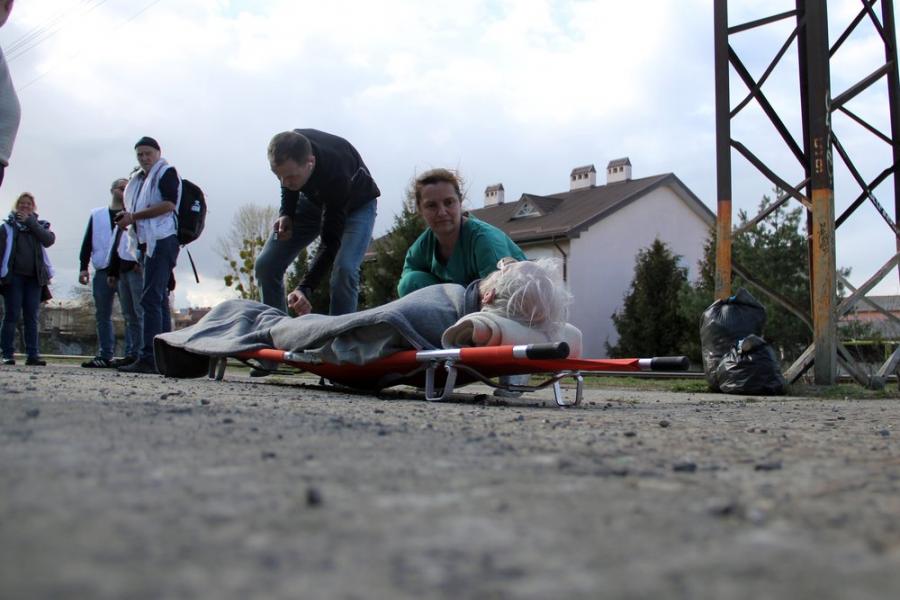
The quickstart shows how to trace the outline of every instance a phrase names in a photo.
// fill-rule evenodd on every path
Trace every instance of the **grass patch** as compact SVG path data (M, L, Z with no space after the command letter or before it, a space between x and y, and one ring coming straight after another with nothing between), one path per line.
M618 389L642 391L653 391L679 393L712 393L704 378L674 378L658 379L615 376L611 377L585 375L585 385L587 389ZM832 386L817 386L809 384L799 383L789 386L787 396L826 399L900 399L900 390L895 382L888 382L884 389L878 390L868 389L855 383L842 383ZM723 398L748 398L751 396L727 395L722 393ZM564 379L564 384L568 386L569 382Z

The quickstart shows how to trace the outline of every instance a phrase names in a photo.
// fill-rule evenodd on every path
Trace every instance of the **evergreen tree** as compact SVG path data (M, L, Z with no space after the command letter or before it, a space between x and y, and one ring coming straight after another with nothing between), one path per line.
M613 357L643 357L679 354L688 334L688 324L679 305L683 289L687 284L687 271L679 265L679 256L673 254L665 243L656 239L649 248L640 251L637 256L633 280L620 311L611 316L620 338L614 347L606 344L608 354Z
M402 271L407 250L425 229L425 225L415 210L414 188L410 185L400 214L395 216L392 229L373 243L373 255L371 259L367 258L363 265L361 279L361 307L367 308L382 305L398 298L397 287Z

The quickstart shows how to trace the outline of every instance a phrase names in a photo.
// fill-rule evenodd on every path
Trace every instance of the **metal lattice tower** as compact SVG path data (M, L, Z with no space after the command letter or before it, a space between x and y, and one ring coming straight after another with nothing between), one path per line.
M791 383L813 366L815 384L834 385L839 364L861 384L876 387L898 367L900 351L899 347L871 378L861 370L838 337L837 321L861 301L871 305L893 323L900 324L898 318L864 296L900 263L900 233L896 224L900 209L900 185L896 174L900 163L900 80L898 74L895 24L892 0L860 0L861 10L829 48L826 0L796 0L796 9L729 27L727 0L715 0L714 15L715 41L717 192L716 298L730 296L733 272L802 319L813 332L813 342L784 374ZM799 307L756 282L753 276L732 261L732 237L755 226L792 198L807 209L811 307ZM836 232L852 213L869 203L888 226L882 234L894 237L897 252L858 289L840 277L835 264ZM738 140L732 139L731 122L751 101L756 103L780 135L773 143L782 143L800 164L805 175L801 182L790 183L780 173L782 165L768 165ZM832 58L855 30L864 25L874 27L884 45L884 64L833 98L830 79ZM784 194L737 231L732 231L732 150L737 152ZM764 92L764 84L789 49L796 45L799 70L798 100L802 120L803 140L796 140ZM890 147L891 163L872 181L865 180L832 126L832 115L839 112ZM765 71L755 79L730 43L731 37L747 31L791 19L796 25ZM890 132L885 133L855 113L849 104L857 95L875 85L887 85ZM835 216L833 155L835 151L861 192L841 215ZM874 193L887 180L893 181L894 216L889 215ZM730 68L750 91L735 107L730 104ZM838 281L851 293L845 299L838 298Z

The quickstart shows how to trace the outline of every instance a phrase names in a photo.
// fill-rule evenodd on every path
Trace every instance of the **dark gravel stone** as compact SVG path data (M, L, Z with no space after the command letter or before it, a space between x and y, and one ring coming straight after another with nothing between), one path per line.
M638 434L636 432L632 431L627 431L622 434L626 437L634 437Z
M690 462L681 462L673 464L673 471L678 472L693 473L697 471L697 467L696 463Z
M40 409L36 408L31 408L33 409L27 409L25 413L27 418L37 418L40 414Z
M657 424L662 428L667 428L669 427L671 423L667 420L662 420Z
M264 461L265 460L275 459L277 456L276 452L272 451L262 451L261 453L261 457Z
M756 464L754 468L755 471L773 471L782 469L782 461L775 461L773 462Z
M883 437L887 437L891 435L890 431L885 429L880 431L879 430L879 435Z
M317 507L321 505L323 501L322 495L318 488L312 486L307 488L306 493L306 502L307 506L313 507Z

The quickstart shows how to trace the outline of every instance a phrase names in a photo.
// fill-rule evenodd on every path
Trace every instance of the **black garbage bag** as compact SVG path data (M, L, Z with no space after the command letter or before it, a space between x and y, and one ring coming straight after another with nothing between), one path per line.
M781 372L780 363L773 346L757 335L749 335L738 342L720 361L716 370L716 379L720 390L725 393L735 394L780 395L785 394L786 382Z
M701 348L704 372L708 383L714 391L718 391L719 387L716 380L716 371L722 357L732 349L738 341L750 335L761 336L766 320L765 308L745 289L741 287L736 294L723 300L717 300L704 311L700 324Z

